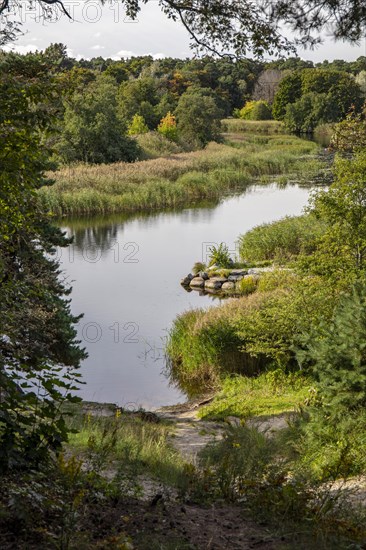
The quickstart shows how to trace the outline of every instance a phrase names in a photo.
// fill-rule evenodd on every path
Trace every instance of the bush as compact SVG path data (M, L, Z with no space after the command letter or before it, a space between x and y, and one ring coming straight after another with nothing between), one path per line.
M266 101L257 101L253 107L251 111L249 119L255 121L262 121L271 120L272 118L272 114L271 109Z
M258 278L253 276L248 276L236 283L236 290L241 293L239 294L246 295L250 294L256 291L258 283Z
M216 97L212 90L205 88L194 87L192 86L180 97L176 111L179 135L182 141L186 143L193 148L201 148L207 145L211 141L218 141L220 137L222 113L218 106Z
M228 246L221 242L217 247L213 246L209 248L210 255L209 258L209 266L215 265L221 268L228 268L232 266L233 262L230 256Z

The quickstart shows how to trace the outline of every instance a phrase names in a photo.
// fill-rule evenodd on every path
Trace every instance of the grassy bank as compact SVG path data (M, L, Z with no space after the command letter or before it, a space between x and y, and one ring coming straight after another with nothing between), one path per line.
M55 181L54 186L42 188L39 192L40 200L45 208L57 216L103 214L107 213L149 211L166 208L174 208L192 205L200 200L220 198L226 194L242 190L256 181L273 181L274 176L285 175L286 180L302 179L307 182L320 170L321 163L315 159L318 149L316 144L292 136L278 135L258 136L252 133L241 137L231 135L229 142L222 144L210 143L205 150L171 155L165 158L142 161L131 164L123 163L104 165L75 165L50 174ZM282 177L281 183L285 183Z
M219 391L212 402L200 410L200 418L215 420L225 420L230 415L244 420L253 417L265 417L298 410L301 405L308 399L311 393L311 381L305 377L294 373L287 375L280 370L274 370L252 378L238 375L224 378Z

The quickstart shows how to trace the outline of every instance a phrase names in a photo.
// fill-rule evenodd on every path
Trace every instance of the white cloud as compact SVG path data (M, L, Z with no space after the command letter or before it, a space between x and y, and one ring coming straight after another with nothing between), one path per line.
M94 50L100 50L105 49L105 46L102 46L98 44L93 46L89 49Z
M164 59L166 56L167 58L166 54L162 53L158 53L154 54L148 53L150 54L147 54L152 56L154 60Z
M38 48L33 44L28 44L26 45L22 45L4 46L3 50L10 52L10 51L15 52L21 54L32 53L36 52L39 48Z
M122 58L128 58L126 59L139 55L135 53L136 52L125 50L121 50L114 55L112 57L113 60L119 60Z

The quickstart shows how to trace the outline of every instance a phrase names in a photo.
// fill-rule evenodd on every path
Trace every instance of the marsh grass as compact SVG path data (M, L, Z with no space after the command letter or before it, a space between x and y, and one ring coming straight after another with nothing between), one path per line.
M56 216L90 215L123 212L128 213L180 207L192 205L202 200L213 200L218 199L229 193L234 193L244 189L264 176L272 176L272 181L276 176L286 174L290 180L301 176L311 178L306 168L308 160L313 173L315 169L314 156L317 152L317 144L294 137L275 136L266 136L265 143L255 136L246 136L245 140L231 144L223 144L211 143L202 151L172 154L166 157L131 163L117 163L106 165L74 165L49 174L55 181L54 186L41 188L38 195L44 208Z
M324 233L326 228L325 224L310 214L294 217L286 217L277 221L257 226L240 237L238 241L240 258L248 262L253 262L269 260L274 261L280 264L285 264L292 260L296 259L300 254L308 255L314 252L317 243Z
M277 134L285 134L286 132L285 128L282 122L277 121L273 120L263 121L254 121L239 119L231 118L233 119L224 119L222 122L224 132L241 132L246 133Z
M252 354L243 350L245 341L240 335L237 321L243 317L250 319L254 311L261 307L265 293L254 293L252 295L228 301L218 307L212 307L207 310L201 309L190 310L177 317L170 332L166 348L169 360L168 365L170 377L192 397L205 391L219 388L222 377L231 374L240 374L251 376L262 372L272 360L260 354Z

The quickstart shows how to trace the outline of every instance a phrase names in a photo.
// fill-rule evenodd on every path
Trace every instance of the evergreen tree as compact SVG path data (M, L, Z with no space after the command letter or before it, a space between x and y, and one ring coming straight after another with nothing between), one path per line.
M79 348L74 325L79 319L71 314L69 302L65 298L71 290L62 283L58 264L53 255L57 246L66 246L69 242L59 230L50 224L49 216L40 209L36 190L47 182L43 174L48 167L48 152L44 145L52 123L58 112L59 103L57 99L56 86L48 64L36 56L28 55L23 57L12 54L0 63L0 100L2 107L0 114L0 134L1 138L0 159L1 170L0 177L0 472L12 467L35 467L53 451L57 451L67 436L66 424L59 408L64 400L72 401L78 375L77 369L85 353Z

